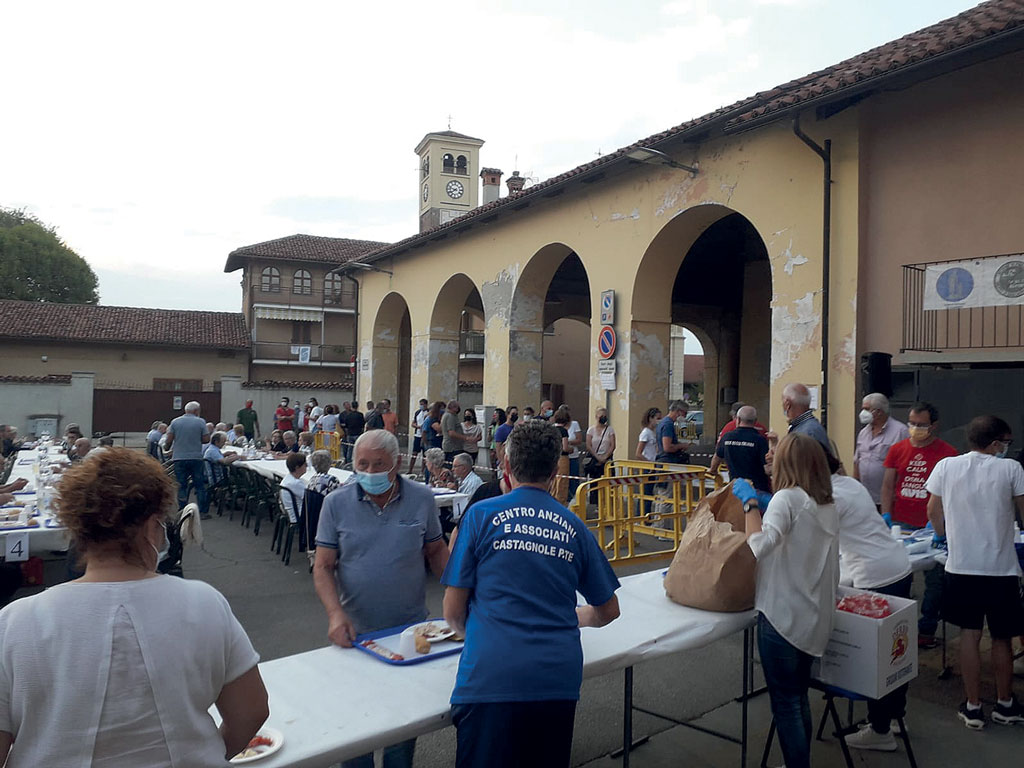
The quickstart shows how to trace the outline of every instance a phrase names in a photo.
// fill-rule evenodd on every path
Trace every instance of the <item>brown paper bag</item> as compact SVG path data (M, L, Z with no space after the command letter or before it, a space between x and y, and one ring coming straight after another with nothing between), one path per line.
M734 529L731 523L716 520L713 509L725 516L734 516L731 503L723 497L725 492L736 501L727 487L705 498L689 521L664 582L667 597L679 604L704 610L728 612L748 610L754 606L756 560L746 542L745 534Z
M742 504L737 497L732 494L732 481L721 488L707 495L699 504L696 511L699 512L705 505L709 508L715 520L731 524L735 531L744 532L745 528L744 514Z

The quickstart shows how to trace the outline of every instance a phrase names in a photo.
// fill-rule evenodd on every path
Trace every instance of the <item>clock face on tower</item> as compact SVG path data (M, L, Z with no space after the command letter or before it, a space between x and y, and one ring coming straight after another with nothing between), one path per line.
M423 187L422 196L423 202L427 202L429 195L429 184L424 183Z
M461 182L453 180L448 182L446 186L446 191L449 197L454 199L458 199L462 197L465 190Z

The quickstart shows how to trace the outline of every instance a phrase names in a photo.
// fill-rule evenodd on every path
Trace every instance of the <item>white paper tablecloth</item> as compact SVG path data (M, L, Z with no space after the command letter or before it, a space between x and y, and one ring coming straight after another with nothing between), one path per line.
M29 537L29 556L42 554L55 550L65 550L68 545L68 535L66 529L62 527L54 528L46 528L45 523L47 518L42 515L36 518L40 522L37 528L0 529L0 539L12 533L27 533ZM21 451L13 467L7 483L11 483L20 478L27 479L33 489L35 488L33 470L37 455L35 451ZM22 491L15 495L15 500L26 503L30 502L37 503L37 496L33 493L27 494ZM21 463L30 457L32 462ZM0 542L0 550L2 550L2 542Z
M282 459L259 459L235 462L235 465L259 472L265 476L278 479L283 478L287 473L286 461ZM447 507L453 507L453 516L458 517L463 511L469 499L468 495L455 492L446 493L439 489L433 489L435 493L435 503L438 508ZM328 471L344 484L353 476L352 472L333 467ZM308 480L315 474L311 467L307 464L308 468L304 478Z
M285 735L282 751L260 763L267 768L324 766L449 725L449 703L459 659L457 655L415 665L398 667L385 664L357 650L333 646L259 664L269 692L271 714L267 724ZM584 676L599 676L672 653L700 648L754 624L754 611L730 614L713 613L677 606L664 595L662 569L625 578L618 593L621 617L602 629L583 628Z

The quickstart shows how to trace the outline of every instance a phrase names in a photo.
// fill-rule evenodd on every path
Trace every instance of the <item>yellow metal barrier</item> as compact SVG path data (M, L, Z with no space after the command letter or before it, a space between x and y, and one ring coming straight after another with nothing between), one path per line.
M314 432L314 450L327 450L330 454L333 461L339 461L341 458L341 439L338 434L333 432L329 433L323 431Z
M632 461L614 461L606 464L604 476L581 484L570 504L570 510L587 523L612 563L621 564L670 558L675 553L687 519L707 493L723 485L721 474L711 478L704 466ZM596 496L596 510L588 509L588 499L592 493Z

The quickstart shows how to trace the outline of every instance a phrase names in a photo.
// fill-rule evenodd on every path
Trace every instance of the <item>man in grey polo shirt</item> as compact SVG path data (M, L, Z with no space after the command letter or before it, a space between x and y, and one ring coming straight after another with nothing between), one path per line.
M205 444L209 443L210 437L206 422L199 416L200 404L194 400L185 405L183 414L173 420L167 428L165 450L171 450L176 479L179 487L178 494L179 511L187 504L189 491L188 483L190 479L195 490L201 519L209 519L209 503L206 485L206 471L203 457Z
M355 442L353 465L357 481L340 487L325 498L317 531L314 585L329 619L328 636L333 643L346 648L351 647L357 634L418 622L428 617L425 599L426 580L424 559L439 579L449 558L431 489L409 481L398 475L399 444L393 433L383 429L366 432ZM414 739L384 749L385 768L411 768L415 744ZM343 768L373 768L373 755L365 755L342 763Z

